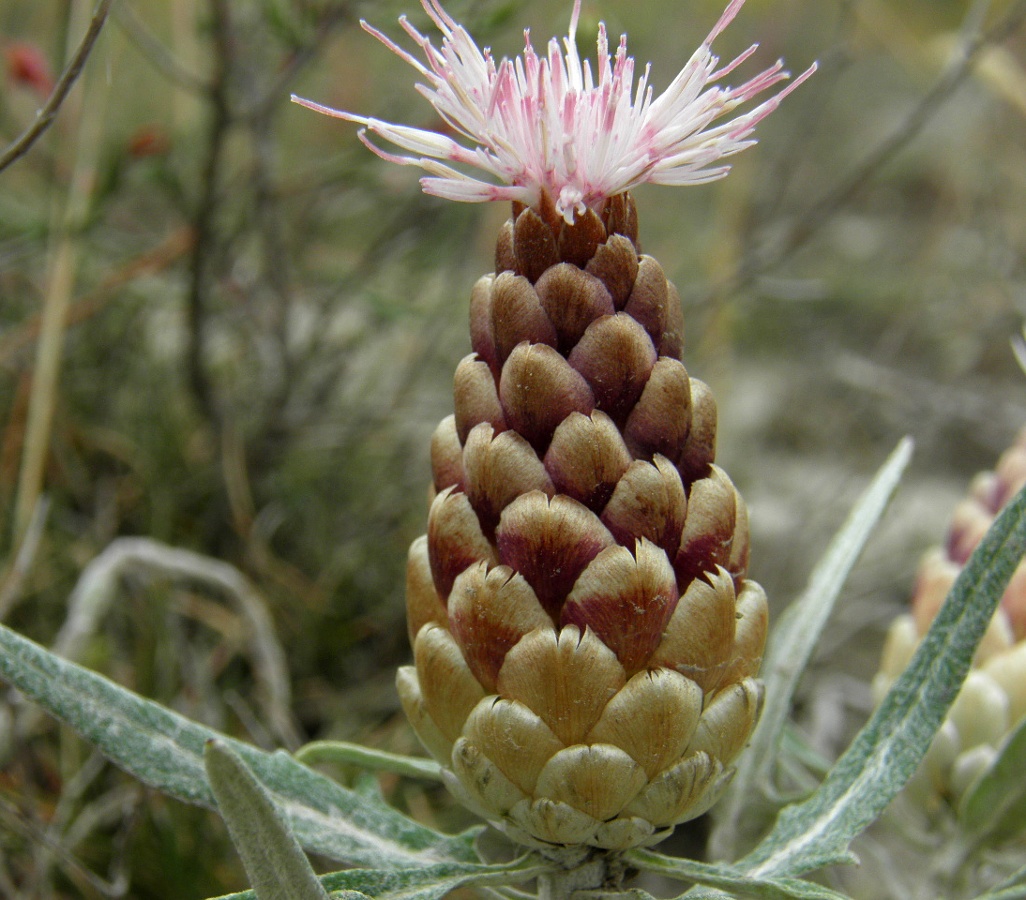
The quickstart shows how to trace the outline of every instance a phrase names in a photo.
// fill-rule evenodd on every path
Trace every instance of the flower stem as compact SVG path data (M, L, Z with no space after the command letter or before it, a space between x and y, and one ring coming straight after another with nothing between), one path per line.
M606 880L607 858L604 854L591 859L579 866L569 869L561 868L538 876L538 900L567 900L577 890L593 890L601 887Z
M63 208L56 214L41 318L14 512L14 546L18 545L28 530L42 492L58 391L67 314L77 275L81 239L80 232L86 219L93 194L97 161L101 145L103 116L99 107L107 93L95 89L100 83L87 78L86 93L79 102L70 104L69 129L74 129L72 176ZM87 14L86 2L72 8L73 23L70 33L78 33L79 18ZM98 32L110 4L102 4L92 22Z

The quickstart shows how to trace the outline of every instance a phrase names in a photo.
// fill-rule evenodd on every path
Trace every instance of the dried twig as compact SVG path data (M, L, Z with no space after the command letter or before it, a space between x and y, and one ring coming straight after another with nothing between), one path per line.
M213 265L220 243L216 230L216 215L219 205L220 183L225 154L225 143L231 123L229 91L233 59L230 9L227 0L211 0L212 30L215 47L215 72L207 93L213 113L201 183L201 195L193 223L196 239L192 256L187 305L188 310L189 342L187 360L189 384L198 408L218 434L222 431L221 413L216 395L207 373L205 359L207 296Z
M27 528L43 487L59 384L67 311L78 273L81 232L94 195L104 120L102 109L108 95L95 89L96 78L88 86L90 90L76 113L76 136L72 148L73 168L64 206L52 235L53 247L48 266L40 332L35 360L14 510L14 539L19 541ZM110 5L109 1L95 10L87 32L101 27ZM83 63L89 52L75 54Z
M226 598L235 606L249 633L249 651L256 679L263 689L263 701L269 725L276 736L288 746L298 746L298 739L289 713L290 691L285 656L264 601L250 581L236 568L224 562L144 538L118 538L85 568L68 602L68 615L52 646L54 653L74 660L81 652L87 640L95 634L114 599L119 579L127 572L153 579L164 578L180 583L200 584ZM21 724L21 734L31 731L36 711L33 707Z
M4 572L0 585L0 622L4 619L18 600L25 578L31 569L42 537L50 506L50 500L44 496L38 499L16 553L8 571Z
M24 155L51 125L65 99L78 78L95 44L109 13L113 0L100 0L94 12L85 34L70 62L58 80L46 102L38 112L33 123L0 154L0 172Z
M262 93L251 100L240 109L240 119L259 119L265 117L289 95L289 87L302 69L317 58L319 53L336 28L344 24L350 24L356 21L355 3L343 3L326 11L318 22L313 38L289 55L269 86Z
M342 2L321 14L309 39L267 68L270 77L253 79L239 48L247 45L246 21L236 21L230 0L209 0L212 43L215 50L215 68L204 93L212 112L204 167L201 177L201 192L192 222L198 239L192 254L188 302L189 342L187 361L189 383L197 406L223 442L234 425L227 409L223 408L205 359L206 323L211 311L213 287L220 260L228 254L241 233L226 231L219 214L226 199L229 161L225 149L228 134L242 134L252 150L247 195L253 204L252 214L243 219L262 245L263 284L268 289L271 301L266 321L275 342L277 384L269 386L249 442L260 447L283 447L288 440L282 424L296 384L297 360L289 350L289 311L294 293L290 260L292 255L282 224L285 220L282 191L275 181L275 116L289 96L288 86L305 66L316 59L319 51L341 23L354 20L354 3ZM254 460L258 473L267 467Z
M33 815L21 809L4 796L0 794L0 823L13 834L19 834L33 845L37 854L52 855L70 877L86 884L100 896L111 897L124 896L123 875L118 879L118 883L108 882L92 871L65 846L60 836L54 834ZM31 896L25 893L5 893L4 896L17 897ZM133 786L132 790L138 793L138 789ZM33 889L33 895L38 896Z
M166 269L192 249L194 241L191 230L186 226L172 232L157 245L133 258L105 278L93 289L77 298L68 309L65 325L70 326L85 321L100 311L115 296L120 289L138 279L149 277ZM0 366L10 366L15 356L38 338L42 324L42 315L35 314L16 327L11 328L0 336Z
M148 62L176 86L196 94L202 94L209 90L209 85L200 77L194 74L181 64L163 44L146 26L130 4L121 4L113 10L116 23Z

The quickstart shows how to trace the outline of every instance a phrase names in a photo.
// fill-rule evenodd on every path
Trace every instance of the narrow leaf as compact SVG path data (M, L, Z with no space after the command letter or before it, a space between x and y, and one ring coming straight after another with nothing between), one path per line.
M741 758L733 781L716 813L720 823L710 841L711 853L715 858L734 858L746 811L757 791L770 784L783 732L787 723L797 685L812 655L844 584L891 498L911 457L913 442L906 436L897 446L858 501L817 565L803 594L789 606L771 633L761 675L765 683L765 705L749 747Z
M834 862L845 855L851 840L876 818L914 772L954 700L969 669L976 648L1012 574L1026 552L1026 488L1005 507L967 563L910 664L816 792L803 803L784 808L772 832L737 868L757 876L797 875Z
M1026 831L1026 780L1022 777L1026 769L1026 719L1023 719L1002 745L994 762L968 790L959 808L959 818L964 828L978 840L990 837L1001 839Z
M978 896L975 900L1026 900L1026 885L1019 884L1014 886L990 891Z
M632 850L625 855L628 861L640 869L658 874L670 879L692 881L702 886L724 890L740 900L836 900L844 900L844 895L817 884L797 879L765 879L748 876L729 866L700 863L693 860L670 857L648 850ZM689 892L685 896L692 898L697 894Z
M999 884L994 886L991 890L975 899L977 900L1023 900L1026 896L1026 866L1023 866Z
M297 840L308 850L341 862L369 866L423 866L441 862L478 863L472 842L476 831L448 837L415 822L380 801L347 789L280 752L270 754L223 736L139 696L90 671L62 659L5 627L0 625L0 676L55 716L68 723L117 764L141 780L177 798L212 808L216 804L203 765L204 742L218 737L239 754L287 818Z
M997 891L991 891L978 896L975 900L1026 900L1026 886L1019 886Z
M313 868L268 794L235 752L222 742L211 740L206 743L205 758L206 772L220 812L243 863L257 900L329 900L328 894L317 878Z
M388 772L409 777L437 781L441 781L441 768L438 763L430 759L410 757L372 749L348 742L318 741L303 746L294 755L297 760L307 765L326 763L353 765L372 770Z
M355 897L368 896L380 900L439 900L452 891L465 886L504 886L524 883L552 869L552 863L539 864L536 858L529 856L508 864L496 865L438 864L417 869L381 870L357 869L332 873L320 877L321 886L334 897L342 897L348 892ZM215 900L258 900L253 890L223 896Z

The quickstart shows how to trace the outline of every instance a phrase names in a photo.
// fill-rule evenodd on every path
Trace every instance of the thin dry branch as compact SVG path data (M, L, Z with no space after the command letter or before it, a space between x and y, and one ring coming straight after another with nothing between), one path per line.
M114 0L100 0L93 14L85 34L70 62L60 77L45 104L39 110L33 123L0 154L0 173L27 152L52 124L64 101L77 80L101 32Z
M356 4L342 4L324 13L317 25L315 33L312 39L287 57L269 87L265 88L262 94L246 103L239 113L239 119L260 119L270 115L274 107L280 104L289 94L289 88L303 68L316 59L319 53L336 28L344 24L351 24L357 20L353 8Z
M34 813L22 809L6 797L0 794L0 823L12 834L19 834L34 847L37 858L43 856L58 863L69 877L89 886L97 895L105 897L124 896L126 878L122 872L114 881L107 881L92 871L66 846L61 835L56 835L38 819ZM7 885L10 894L3 894L12 898L31 896L26 893L13 893L18 889L12 885ZM123 807L123 798L119 795L117 799ZM131 789L137 795L138 789L133 785Z
M1020 0L1001 19L988 29L969 34L956 50L949 63L933 85L890 136L869 152L847 177L801 213L780 241L767 251L751 253L723 283L716 286L713 293L729 293L749 284L762 273L784 262L807 242L822 226L871 183L877 172L892 160L920 134L944 104L972 73L981 53L988 47L1010 37L1026 22L1026 0Z
M190 340L187 353L188 381L198 409L218 435L223 431L221 410L206 368L205 355L208 290L213 277L215 258L220 251L220 243L216 230L216 216L219 204L220 184L225 158L225 145L232 121L229 96L233 62L233 46L230 8L227 0L211 0L212 32L215 51L215 71L207 94L213 113L208 139L207 152L201 179L201 195L193 223L195 238L191 262L187 303Z
M194 74L178 61L175 57L147 27L130 5L122 4L114 10L115 21L130 41L148 62L176 86L195 94L203 94L211 88L203 78Z
M133 258L105 278L93 289L79 297L69 308L65 325L70 326L84 321L101 311L120 289L138 279L154 275L168 268L192 249L194 242L192 231L187 225L172 232L157 245ZM11 328L0 337L0 367L13 367L16 355L22 352L38 338L42 324L42 315L35 314L16 327Z
M268 724L277 739L291 748L300 744L290 714L291 691L288 679L286 655L279 641L264 599L245 575L230 564L189 551L144 538L123 538L115 540L85 567L68 601L68 614L51 648L57 655L73 660L78 658L89 638L97 632L115 600L120 579L130 573L150 581L166 579L175 583L199 585L228 601L246 627L248 652L261 693L261 700ZM18 733L23 736L32 732L42 713L33 706L22 716Z
M19 598L25 580L32 567L44 530L50 508L50 500L44 496L38 499L27 526L9 568L4 571L0 583L0 621L4 620Z

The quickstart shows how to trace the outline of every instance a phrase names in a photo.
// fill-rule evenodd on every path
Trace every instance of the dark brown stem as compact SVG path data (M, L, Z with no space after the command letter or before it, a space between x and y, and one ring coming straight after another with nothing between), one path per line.
M215 393L207 374L204 358L208 291L212 275L213 262L218 252L218 238L215 221L227 133L230 127L229 86L232 65L231 24L228 0L211 0L211 5L216 67L209 94L213 118L210 129L202 181L203 188L193 224L195 241L192 257L187 307L190 339L187 360L189 385L201 413L219 432L221 418Z

